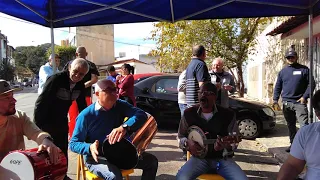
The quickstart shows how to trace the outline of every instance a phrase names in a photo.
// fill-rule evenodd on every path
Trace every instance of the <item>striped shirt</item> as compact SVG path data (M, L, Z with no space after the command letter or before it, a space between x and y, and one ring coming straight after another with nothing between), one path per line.
M195 58L193 58L186 70L186 102L188 106L192 106L198 103L199 103L198 96L199 86L199 82L205 82L209 81L210 83L210 76L206 64L203 60Z

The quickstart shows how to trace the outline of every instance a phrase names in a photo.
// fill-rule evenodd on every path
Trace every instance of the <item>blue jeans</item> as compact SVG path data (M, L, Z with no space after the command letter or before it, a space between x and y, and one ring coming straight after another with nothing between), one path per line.
M192 156L181 168L178 172L177 176L177 180L193 180L195 179L199 176L203 174L212 173L216 173L220 175L225 179L230 180L247 180L246 174L244 172L234 161L233 159L228 159L226 160L222 159L218 161L217 160L211 159L202 159ZM216 166L219 161L219 165L218 167Z
M98 159L98 163L95 162L92 157L88 157L85 164L89 171L98 176L106 180L122 180L123 176L122 178L121 170L114 165L108 162L107 160L103 159ZM142 169L143 171L142 175L141 180L155 180L156 175L158 167L158 159L153 155L149 153L144 152L141 156L142 156L139 160L139 161L135 169Z
M187 104L185 104L179 103L179 107L181 114L181 118L183 116L184 112L184 111L187 107Z

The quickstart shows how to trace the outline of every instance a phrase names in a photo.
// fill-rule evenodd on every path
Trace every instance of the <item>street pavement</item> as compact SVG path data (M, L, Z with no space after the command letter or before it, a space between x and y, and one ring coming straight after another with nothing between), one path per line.
M277 172L279 171L279 161L267 152L268 148L259 142L255 141L243 140L240 144L235 156L236 161L245 172L250 180L257 179L276 179ZM147 151L155 155L159 160L159 166L156 180L174 180L176 174L179 169L185 162L185 161L181 159L182 153L180 149L178 149L176 137L177 133L176 127L175 128L168 126L159 128L159 131L149 146ZM35 88L26 88L22 91L18 92L14 95L17 100L17 109L25 111L30 118L33 119L33 110L37 95ZM69 161L68 174L70 178L75 179L76 173L76 154L69 152ZM134 174L130 175L130 179L135 180L140 179L141 174L141 170L135 170ZM36 147L37 144L25 138L27 149ZM271 138L277 138L279 136L273 137L272 133L277 132L275 131L263 136L262 138L275 140Z

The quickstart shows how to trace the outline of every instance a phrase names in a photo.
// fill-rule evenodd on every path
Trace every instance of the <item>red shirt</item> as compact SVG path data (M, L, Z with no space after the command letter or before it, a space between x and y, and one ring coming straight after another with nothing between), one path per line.
M134 78L132 74L130 74L126 76L121 78L120 80L116 81L116 86L118 89L118 95L121 96L126 96L130 98L134 104L135 107L136 105L136 103L134 95Z

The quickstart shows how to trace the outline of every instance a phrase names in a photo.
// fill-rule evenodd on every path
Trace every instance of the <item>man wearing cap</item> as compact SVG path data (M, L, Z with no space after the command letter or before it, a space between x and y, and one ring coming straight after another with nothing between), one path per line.
M48 151L52 163L58 163L58 153L59 149L53 144L51 136L46 132L41 131L29 118L26 113L15 109L15 105L16 101L13 96L14 89L4 80L0 78L0 162L5 156L8 152L16 150L25 149L24 136L36 142L39 146L38 151L44 150ZM5 174L0 167L0 179L10 179L5 176L4 178Z
M53 66L52 62L53 60L52 53L49 58L49 60L46 64L41 66L39 72L39 81L38 94L41 94L43 89L43 87L45 83L49 76L53 75L54 69L53 71ZM56 72L59 72L58 68L60 64L60 58L56 53L55 56L55 60L56 68Z
M203 174L212 173L216 173L220 175L225 179L230 180L246 180L248 179L242 169L232 160L233 152L236 148L239 140L225 141L223 140L231 134L235 137L239 137L239 131L235 114L231 109L225 108L215 103L217 95L217 89L215 85L210 82L205 82L201 86L198 95L200 103L185 110L180 122L178 132L178 142L180 148L188 150L193 155L181 168L178 172L176 178L178 180L193 180ZM197 132L203 131L203 136L212 141L208 146L206 154L203 150L204 147L200 146L197 142L197 138L188 138L190 127L195 127L195 126L199 128ZM200 138L198 142L202 141ZM199 153L203 152L203 154Z
M129 134L139 129L147 121L147 116L145 112L138 108L133 106L125 101L117 98L116 85L110 80L104 79L97 82L95 94L96 94L98 101L89 106L81 112L77 118L75 130L69 144L70 150L79 154L85 155L85 163L90 172L104 179L122 180L122 177L120 169L106 160L102 155L102 145L107 136L110 144L118 142L123 138L129 139ZM155 156L147 152L143 152L139 161L135 168L144 170L143 171L141 180L154 180L156 176L158 165L158 161ZM128 120L124 122L124 117L128 117Z
M283 105L283 112L288 128L289 132L290 144L292 143L297 132L296 127L296 121L300 122L300 128L308 124L308 115L307 100L310 96L310 88L314 89L310 83L309 76L309 68L297 62L298 58L297 53L293 48L290 48L285 55L288 65L279 72L274 90L273 102L275 106L278 106L278 101L281 94ZM285 150L289 153L291 145ZM312 78L313 83L314 85L314 81Z
M44 86L43 92L39 96L35 103L34 116L34 121L38 127L47 132L51 135L54 140L55 144L60 148L67 157L68 147L68 111L71 105L72 101L79 99L85 104L85 88L83 80L82 82L83 77L88 73L89 67L87 63L84 59L78 58L73 61L69 67L69 70L60 72L49 77ZM79 110L83 110L87 106L79 106Z

